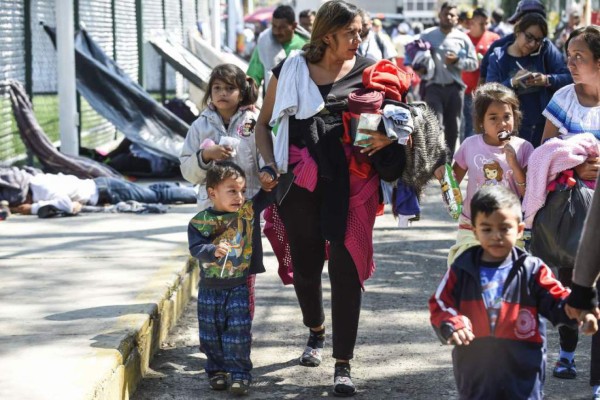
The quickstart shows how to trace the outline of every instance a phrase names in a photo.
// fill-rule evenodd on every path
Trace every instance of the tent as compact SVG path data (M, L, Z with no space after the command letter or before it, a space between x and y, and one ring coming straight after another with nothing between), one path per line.
M154 37L149 42L153 47L176 71L180 73L191 83L201 89L206 91L212 69L187 49L181 45L174 42L169 39Z
M35 117L32 104L22 84L17 81L11 80L0 83L0 87L8 89L13 112L21 138L28 150L35 155L43 166L45 172L70 174L81 178L112 177L121 177L121 175L108 166L84 157L66 155L61 153L56 149L39 124Z
M141 146L144 150L172 161L176 162L183 146L183 139L187 133L189 126L151 97L138 83L133 80L109 57L105 53L84 29L77 31L75 38L76 76L77 90L97 112L109 121L132 142ZM54 27L43 26L55 45L56 36Z

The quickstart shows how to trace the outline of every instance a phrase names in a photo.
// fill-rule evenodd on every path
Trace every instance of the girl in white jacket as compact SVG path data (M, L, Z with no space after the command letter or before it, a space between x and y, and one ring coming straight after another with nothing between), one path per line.
M223 64L214 68L208 83L208 89L203 100L204 110L188 131L180 157L182 175L187 181L199 185L198 198L198 205L201 210L207 208L211 205L205 188L206 172L215 161L226 160L233 161L243 169L246 175L247 189L246 196L251 199L260 189L258 162L254 131L257 115L254 105L258 97L258 90L252 78L248 77L241 69L232 64Z

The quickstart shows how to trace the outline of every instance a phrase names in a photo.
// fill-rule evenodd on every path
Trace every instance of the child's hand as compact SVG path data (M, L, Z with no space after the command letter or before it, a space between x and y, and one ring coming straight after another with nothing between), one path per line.
M471 330L467 328L461 328L452 333L452 336L448 339L447 344L463 345L469 345L470 343L475 337Z
M600 169L600 162L599 158L595 157L588 157L588 159L583 163L575 167L575 170L580 178L584 180L596 180L598 173Z
M591 310L582 310L577 308L571 307L568 303L565 306L565 312L569 318L577 320L582 331L585 335L591 335L595 333L598 329L598 318L600 318L600 311L597 307Z
M445 170L445 165L441 165L434 171L434 175L436 178L437 179L441 181L443 178Z
M202 150L202 157L205 162L225 160L231 158L234 150L231 146L225 145L213 145L206 148Z
M228 243L223 241L216 245L215 253L214 254L216 258L221 258L227 255L231 246Z
M518 164L518 162L516 152L514 148L509 144L511 143L506 143L503 148L503 151L506 156L507 163L512 167L514 164Z
M266 172L260 172L259 175L259 181L263 190L267 192L270 192L278 183L278 179L273 177L270 173Z
M587 311L582 311L578 319L579 319L581 325L581 329L583 334L589 336L595 334L598 330L598 321L595 316L591 313Z

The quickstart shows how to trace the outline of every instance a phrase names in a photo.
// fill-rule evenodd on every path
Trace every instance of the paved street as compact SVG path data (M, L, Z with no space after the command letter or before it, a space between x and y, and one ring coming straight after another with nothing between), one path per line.
M450 347L440 345L429 324L427 301L445 270L445 255L455 236L455 224L443 210L438 187L431 185L423 204L422 220L409 229L398 229L392 216L388 214L377 219L375 231L375 248L377 267L374 277L367 281L363 302L359 335L353 363L353 376L359 390L357 398L372 399L456 399L450 357ZM254 381L249 399L306 399L330 397L334 361L328 356L319 368L306 368L298 365L297 360L305 343L307 332L302 323L292 287L283 287L277 275L274 255L266 252L268 272L257 278L257 307L253 330L254 340L252 355L254 366ZM134 395L134 400L199 399L226 399L229 394L211 391L202 369L206 358L198 350L196 307L192 300L180 321L151 365L152 370ZM576 358L580 374L575 381L562 381L551 376L551 367L556 360L557 338L556 332L552 327L549 331L549 364L547 370L546 399L591 399L588 378L590 339L586 337L581 342ZM325 301L329 301L327 283ZM327 347L326 354L330 355L331 348Z

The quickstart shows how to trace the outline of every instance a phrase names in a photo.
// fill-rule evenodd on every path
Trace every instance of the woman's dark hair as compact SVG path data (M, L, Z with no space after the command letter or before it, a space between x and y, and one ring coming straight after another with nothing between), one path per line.
M578 36L583 35L582 37L588 46L593 55L595 61L596 60L600 59L600 26L596 25L591 25L584 27L578 28L571 32L566 42L565 47L568 52L568 47L571 40Z
M520 103L518 98L514 91L503 85L495 82L491 82L478 87L474 93L473 98L473 120L475 132L483 133L483 123L485 115L491 103L496 102L504 103L510 105L513 113L513 133L517 133L521 123L522 115L520 108Z
M232 64L221 64L214 68L210 76L208 84L208 88L202 100L202 108L207 106L211 97L211 93L214 82L218 79L230 85L234 86L240 90L241 97L240 106L245 106L253 104L258 100L258 89L254 80L238 67Z
M216 162L208 169L206 177L206 188L215 188L226 179L229 178L237 179L239 177L246 179L243 169L233 162L229 161L220 161Z
M515 193L511 190L504 186L497 185L495 186L491 186L483 187L477 191L471 200L470 204L472 225L475 226L476 224L478 214L483 214L487 216L491 215L493 212L504 209L511 209L515 212L515 216L520 224L522 219L521 202Z
M332 0L325 3L318 9L313 26L310 41L304 45L305 56L308 62L316 63L321 60L325 52L327 45L323 39L327 34L335 32L347 26L359 15L361 15L361 10L354 5L341 0Z
M548 34L548 25L546 20L541 14L533 12L534 13L528 13L523 16L514 27L514 33L517 34L526 31L529 27L534 26L538 26L542 32L544 38L546 38Z

